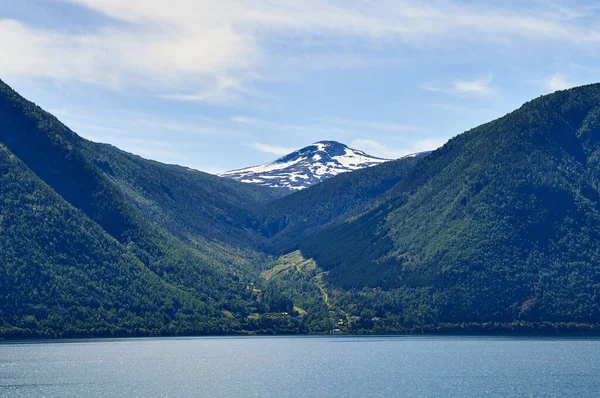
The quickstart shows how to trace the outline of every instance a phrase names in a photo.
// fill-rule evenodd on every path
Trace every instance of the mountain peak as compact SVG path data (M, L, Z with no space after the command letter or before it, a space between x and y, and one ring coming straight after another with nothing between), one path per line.
M319 141L312 144L315 145L320 144L330 146L347 147L346 145L337 141L329 140L322 140L324 141Z
M224 172L220 176L238 180L243 182L272 187L281 187L293 190L299 190L341 173L352 171L376 165L389 160L369 155L362 151L351 148L338 141L319 141L283 156L269 163L257 166Z

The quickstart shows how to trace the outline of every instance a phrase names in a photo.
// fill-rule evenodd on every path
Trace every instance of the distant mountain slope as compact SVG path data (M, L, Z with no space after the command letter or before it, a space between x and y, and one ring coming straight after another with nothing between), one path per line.
M81 139L77 144L84 156L99 168L109 180L113 182L128 200L132 204L148 218L173 234L188 241L218 242L253 248L260 243L259 236L254 232L258 227L257 210L265 203L290 193L285 190L281 190L249 184L243 184L236 181L174 165L168 165L146 159L120 150L109 145L95 143ZM211 250L205 244L204 249Z
M460 135L426 157L397 185L389 192L378 206L310 237L300 245L303 253L329 272L329 281L337 286L362 288L366 286L394 289L394 304L387 309L426 324L473 322L600 322L600 85L596 84L559 92L531 101L512 113Z
M287 253L297 248L299 239L304 239L304 236L315 232L329 223L338 222L346 215L358 209L362 209L367 204L383 195L397 184L427 153L423 153L416 156L407 157L349 173L343 173L307 188L269 203L265 209L262 233L271 239L269 250L275 253Z
M371 156L361 151L350 148L343 144L333 141L320 141L291 153L272 162L263 165L230 171L220 174L223 177L235 179L242 182L272 187L279 187L297 190L306 188L323 180L342 173L373 166L389 160Z

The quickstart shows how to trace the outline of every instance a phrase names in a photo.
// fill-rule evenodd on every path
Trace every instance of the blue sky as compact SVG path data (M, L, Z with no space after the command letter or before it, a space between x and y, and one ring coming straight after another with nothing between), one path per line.
M597 82L600 75L600 5L590 1L536 1L272 0L18 0L0 0L0 78L31 100L50 111L80 135L95 141L108 142L133 153L168 163L175 163L213 173L267 162L284 153L319 140L337 140L377 156L390 158L437 147L457 134L508 113L530 99L573 86Z

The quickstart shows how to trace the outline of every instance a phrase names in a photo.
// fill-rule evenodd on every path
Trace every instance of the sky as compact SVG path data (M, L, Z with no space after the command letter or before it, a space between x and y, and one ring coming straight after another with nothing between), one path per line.
M392 158L438 147L452 137L478 125L496 119L543 94L600 81L600 4L593 1L433 0L167 0L0 0L0 78L28 99L55 115L79 135L97 142L106 142L144 157L214 173L268 162L290 151L321 140L336 140L379 157Z

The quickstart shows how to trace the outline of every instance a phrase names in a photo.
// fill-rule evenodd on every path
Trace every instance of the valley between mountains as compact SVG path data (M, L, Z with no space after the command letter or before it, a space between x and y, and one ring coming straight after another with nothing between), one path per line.
M270 163L216 175L148 160L109 145L87 141L49 114L0 81L0 338L148 336L169 335L338 333L539 333L600 333L600 84L584 86L537 98L509 114L456 136L439 149L394 160L380 159L333 141L319 141Z

